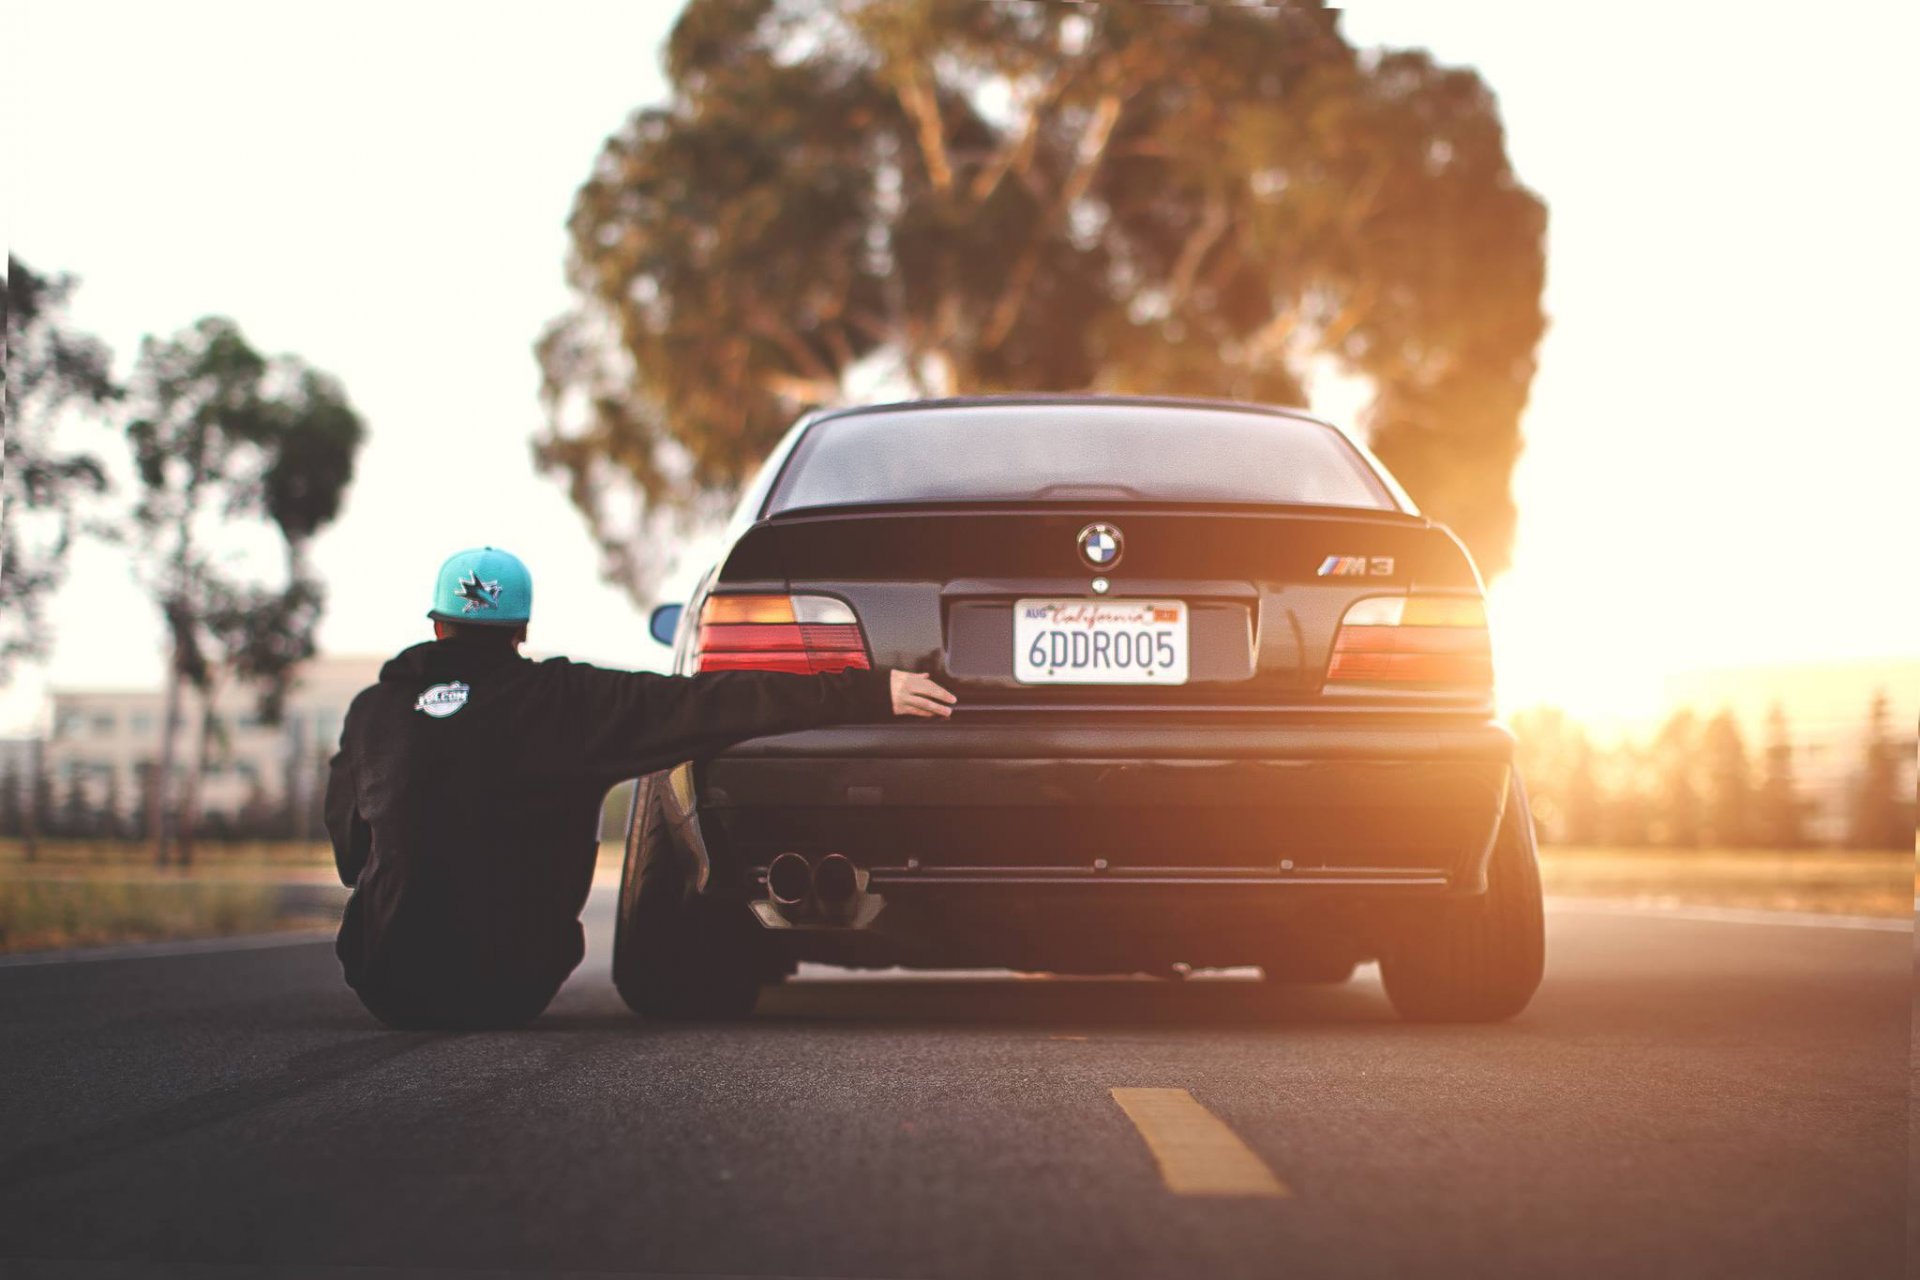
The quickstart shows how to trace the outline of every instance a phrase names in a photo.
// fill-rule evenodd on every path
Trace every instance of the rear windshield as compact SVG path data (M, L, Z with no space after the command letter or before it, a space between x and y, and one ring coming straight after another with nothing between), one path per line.
M1320 424L1259 412L1145 405L987 405L858 413L824 420L807 431L773 494L768 514L822 506L946 500L1168 500L1317 505L1395 510L1391 495L1358 452L1337 432Z

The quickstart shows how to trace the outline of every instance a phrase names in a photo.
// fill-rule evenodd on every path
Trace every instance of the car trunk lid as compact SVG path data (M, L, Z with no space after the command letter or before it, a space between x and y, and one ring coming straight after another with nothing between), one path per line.
M1170 706L1223 707L1279 705L1317 699L1341 616L1360 597L1419 589L1478 591L1474 571L1452 536L1418 515L1348 509L1074 503L842 508L791 513L761 522L738 540L720 574L719 590L784 589L842 597L855 608L875 663L927 671L954 689L970 708ZM1033 684L1016 678L1015 608L1031 600L1182 602L1187 620L1187 679L1179 684ZM1119 556L1097 569L1081 554L1080 536L1092 525L1111 526L1121 541Z

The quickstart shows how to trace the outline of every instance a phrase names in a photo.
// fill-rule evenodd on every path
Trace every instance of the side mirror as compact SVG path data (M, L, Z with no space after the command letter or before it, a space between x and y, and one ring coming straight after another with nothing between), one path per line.
M657 606L650 615L649 628L652 636L659 644L671 646L674 642L676 631L685 606L681 604L676 603Z

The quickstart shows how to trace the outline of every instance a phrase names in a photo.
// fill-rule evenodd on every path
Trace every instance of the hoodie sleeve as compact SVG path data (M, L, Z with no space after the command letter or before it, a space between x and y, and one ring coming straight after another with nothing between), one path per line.
M341 749L331 760L324 805L325 823L334 849L337 870L343 885L354 887L371 851L371 826L361 813L352 760L349 755L347 731L343 728Z
M686 676L614 671L568 662L560 673L567 686L567 712L576 719L566 757L575 770L619 779L658 771L750 738L840 723L883 721L891 716L891 669L855 670L819 675L753 671L717 672Z

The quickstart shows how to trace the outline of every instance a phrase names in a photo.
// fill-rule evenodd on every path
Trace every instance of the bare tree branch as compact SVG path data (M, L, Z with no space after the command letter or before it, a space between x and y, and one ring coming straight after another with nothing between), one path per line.
M764 307L754 306L749 309L749 327L750 331L775 343L792 361L802 376L814 379L837 380L836 374L800 336L792 326Z
M980 348L987 351L1003 342L1017 318L1038 267L1045 239L1079 200L1083 198L1100 166L1124 103L1118 88L1109 88L1099 97L1076 149L1075 164L1054 202L1017 259L983 333Z
M896 80L896 94L903 108L914 122L917 141L933 187L942 197L952 195L953 173L946 146L944 122L941 117L936 96L920 64L909 60L907 70Z
M993 161L981 168L970 187L969 196L974 205L983 204L994 194L1010 172L1024 177L1030 170L1037 148L1042 125L1048 112L1077 75L1080 69L1078 64L1063 68L1051 78L1045 89L1035 98L1023 129L1017 138L1000 148Z
M841 386L837 378L805 378L783 373L768 371L759 376L760 384L768 390L796 404L819 404L831 402L837 397Z
M1184 245L1170 273L1169 286L1169 312L1178 316L1184 307L1201 264L1229 228L1232 220L1231 210L1225 198L1217 191L1210 194L1200 223Z

